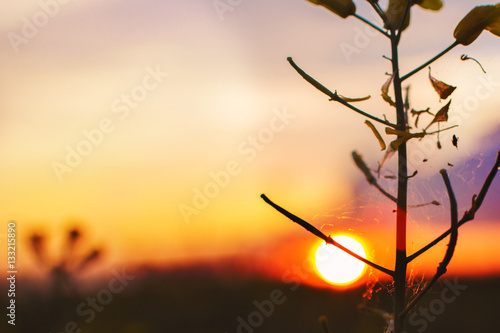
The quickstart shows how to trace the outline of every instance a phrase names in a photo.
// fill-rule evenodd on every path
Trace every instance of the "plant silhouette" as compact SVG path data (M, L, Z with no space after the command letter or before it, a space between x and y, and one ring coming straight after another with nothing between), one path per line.
M402 83L459 45L466 46L474 42L484 30L500 37L500 4L474 7L458 24L454 32L455 41L441 52L420 66L405 74L400 73L398 47L404 31L410 24L412 7L416 5L424 9L436 11L442 9L442 0L389 0L387 9L383 10L377 0L367 0L382 22L374 23L357 14L355 3L351 0L307 0L321 6L343 18L354 17L382 34L389 41L391 56L386 58L391 62L391 75L381 87L381 96L394 111L396 122L379 118L353 105L371 97L347 98L327 88L299 67L290 56L286 59L302 78L333 101L337 102L368 119L364 122L373 132L385 154L377 169L378 177L385 163L393 156L397 155L398 169L396 195L380 186L376 176L356 151L352 153L355 164L361 170L369 184L375 187L396 206L396 256L394 269L383 267L350 251L319 230L311 224L289 212L269 199L265 194L260 195L264 201L284 215L324 241L337 247L390 277L394 283L393 310L383 316L387 322L386 332L403 333L406 315L441 276L446 273L448 265L452 259L458 240L458 230L464 223L473 220L484 199L500 165L500 151L478 194L472 195L471 206L460 219L458 216L457 201L447 172L444 168L440 172L449 197L451 227L431 242L411 255L407 255L406 240L407 236L408 182L418 174L416 169L410 176L408 171L407 142L433 135L438 135L437 145L440 150L439 133L457 127L451 126L442 129L441 124L447 122L449 113L452 108L451 96L456 88L433 77L429 68L429 79L440 100L449 100L442 108L433 114L429 108L421 111L410 109L408 87L404 96ZM445 254L434 275L421 290L411 297L407 297L407 265L449 235L449 241ZM384 126L386 135L395 137L388 145L371 120ZM419 126L425 117L431 116L430 121L420 130ZM476 60L464 55L461 60ZM327 321L323 318L321 322L324 328ZM438 201L427 204L439 205ZM457 146L458 139L452 143ZM423 203L415 206L427 205Z
M75 283L75 277L83 272L97 262L102 256L102 250L98 248L85 249L82 254L78 249L84 246L82 237L84 237L80 228L73 227L66 231L66 236L62 245L60 254L58 258L51 258L47 250L47 237L41 233L35 232L30 236L30 245L36 260L40 267L49 270L51 279L51 285L53 296L58 297L71 296L77 294L77 289Z

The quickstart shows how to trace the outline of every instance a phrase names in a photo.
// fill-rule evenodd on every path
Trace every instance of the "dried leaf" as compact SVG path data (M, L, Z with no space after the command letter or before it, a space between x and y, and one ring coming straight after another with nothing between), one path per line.
M490 5L478 6L472 9L458 24L454 31L454 37L461 45L469 45L480 35L482 31L486 29L495 35L500 36L500 4L495 5Z
M455 133L452 138L452 142L453 146L455 146L458 150L458 137L456 137Z
M442 99L447 99L453 92L456 88L456 87L447 84L434 78L431 74L431 69L429 66L429 78L433 87L438 94L441 100Z
M346 18L351 15L354 15L356 11L356 6L352 0L307 0L314 4L319 5L324 7L343 18Z
M434 118L424 130L424 131L428 129L433 123L442 122L446 122L448 119L448 112L451 102L451 100L437 112Z
M395 75L395 72L384 84L381 89L383 99L392 106L396 107L396 104L388 94L388 91L391 83Z
M354 102L358 102L367 100L372 97L370 96L372 95L364 96L366 97L356 98L352 98L346 97L342 95L337 95L341 98L346 102L350 103Z
M421 138L425 136L425 133L421 132L422 133L413 133L409 135L402 137L399 138L391 142L390 145L392 149L397 150L401 144L402 144L408 141L413 138Z
M381 147L381 150L385 150L386 149L386 145L383 139L380 134L376 128L370 121L366 120L365 123L372 131L375 136L377 139Z
M396 150L398 149L400 145L414 138L423 138L426 134L425 132L413 133L397 130L392 128L386 127L386 134L393 135L398 135L398 138L390 143L390 145L391 149Z

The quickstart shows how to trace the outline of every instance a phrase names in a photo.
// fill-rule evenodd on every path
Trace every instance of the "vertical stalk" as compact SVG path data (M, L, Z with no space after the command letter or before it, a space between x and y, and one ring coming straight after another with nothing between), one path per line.
M406 143L402 143L398 149L398 178L397 201L396 234L396 259L394 281L394 333L401 333L404 329L404 316L401 315L405 309L406 301L406 272L407 268L406 245L407 200L407 185L408 181L407 174L407 154ZM406 131L407 121L404 109L404 103L402 93L402 81L399 73L398 46L399 38L395 30L391 29L392 70L395 75L393 80L397 119L397 130Z

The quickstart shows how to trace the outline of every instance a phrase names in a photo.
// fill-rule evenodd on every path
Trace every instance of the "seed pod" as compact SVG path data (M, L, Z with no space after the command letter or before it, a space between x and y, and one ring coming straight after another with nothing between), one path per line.
M475 41L482 31L486 29L496 35L500 35L500 4L495 5L490 5L478 6L472 9L458 24L454 32L455 39L462 45L468 45Z
M356 6L352 0L307 0L314 4L319 5L324 7L343 18L346 18L351 15L354 15L356 11Z
M414 1L414 3L425 9L432 10L436 11L441 9L443 5L442 1L440 0L416 0L418 1Z
M385 26L386 29L392 28L397 29L400 22L403 18L407 5L411 5L405 0L389 0L389 4L387 9L385 13L389 22L390 26L391 27ZM400 29L402 30L406 29L409 25L410 19L410 12L409 11L405 20L401 25Z

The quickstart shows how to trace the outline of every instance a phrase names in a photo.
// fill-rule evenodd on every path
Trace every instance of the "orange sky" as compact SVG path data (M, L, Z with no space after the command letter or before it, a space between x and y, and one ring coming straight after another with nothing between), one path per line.
M390 64L381 56L390 52L383 37L369 32L356 19L343 20L304 1L245 1L221 16L209 1L89 1L63 4L49 21L16 47L5 37L0 42L2 73L0 80L1 136L0 221L17 220L19 239L23 243L34 230L41 230L56 240L76 220L87 232L90 242L106 248L106 259L115 264L149 262L159 264L237 255L247 256L258 251L272 257L271 248L283 253L296 253L284 239L304 236L305 241L315 241L266 205L259 197L262 192L318 226L335 221L332 231L350 231L366 239L368 250L383 262L393 256L393 224L390 207L384 208L349 158L352 150L357 149L374 168L383 155L362 117L332 103L301 79L290 67L285 58L292 55L297 64L333 90L350 97L373 96L362 107L377 115L393 118L392 111L379 97ZM483 142L500 125L498 83L500 79L500 41L486 31L472 46L458 47L432 66L433 76L456 86L449 122L461 126L452 133L460 137L459 151L447 143L438 153L433 140L423 140L410 161L419 172L421 184L433 190L427 196L411 193L415 203L433 195L445 202L441 181L430 178L449 162L459 167L477 154L485 161L494 154L494 146L481 152ZM401 71L406 73L453 42L452 33L456 24L477 2L464 0L454 7L447 5L439 15L415 8L412 24L401 43ZM449 270L464 272L471 262L475 272L500 272L500 261L490 253L499 253L498 230L492 209L461 232L456 258ZM23 34L25 18L31 21L41 9L37 1L9 3L1 14L0 28L4 37L11 33ZM415 249L447 227L448 207L428 212L439 218L412 220L410 230L415 230ZM441 107L424 71L412 77L412 104L417 109ZM488 165L450 173L455 183L477 176L481 183ZM422 259L436 265L442 258L443 247ZM463 52L479 60L488 73L483 74L475 62L459 60ZM476 187L465 188L461 207L466 208ZM24 245L18 252L30 266L29 252ZM370 18L368 6L363 2L357 10ZM423 155L429 157L429 164L420 163ZM364 208L375 204L375 211Z

